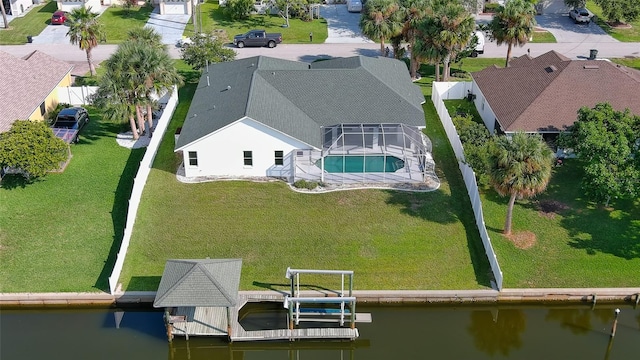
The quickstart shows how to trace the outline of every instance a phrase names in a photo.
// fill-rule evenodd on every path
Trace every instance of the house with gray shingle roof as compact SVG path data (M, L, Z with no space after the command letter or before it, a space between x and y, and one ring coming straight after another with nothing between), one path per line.
M57 104L57 92L59 87L70 86L72 65L54 58L37 50L23 58L18 58L0 50L0 77L6 84L0 88L0 104L2 104L2 111L0 111L0 132L8 131L15 120L43 120L47 110Z
M490 67L472 74L473 82L471 93L475 96L475 105L489 131L496 133L512 133L518 131L541 134L547 138L553 138L560 132L566 129L576 121L578 109L585 106L592 109L597 103L608 102L617 110L630 109L632 113L640 114L640 72L605 60L572 60L554 51L551 51L535 58L524 56L512 60L507 68Z
M182 152L186 177L215 176L243 177L270 176L293 179L293 156L303 150L321 151L327 142L325 130L340 124L378 124L393 123L419 130L426 126L422 105L425 101L420 89L412 83L406 65L395 59L358 56L307 63L258 56L209 66L202 75L183 126L176 142L175 151ZM370 136L367 141L372 142L374 137Z

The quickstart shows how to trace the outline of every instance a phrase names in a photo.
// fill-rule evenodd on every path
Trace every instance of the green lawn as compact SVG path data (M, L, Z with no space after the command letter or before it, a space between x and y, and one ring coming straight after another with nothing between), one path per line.
M123 42L127 39L127 34L129 30L138 27L144 27L149 18L150 14L154 7L146 3L146 5L133 7L129 10L126 10L120 6L110 6L99 18L104 25L106 32L106 37L107 43L116 44Z
M51 292L108 291L107 277L111 274L115 255L120 245L133 178L145 149L131 151L116 144L115 136L121 126L102 122L98 110L90 108L91 121L82 130L79 143L71 146L73 157L65 172L58 174L49 174L41 181L25 185L18 176L3 178L0 194L0 292Z
M428 134L433 142L438 174L442 182L440 189L430 193L411 193L382 190L358 190L319 194L302 194L291 191L284 183L258 183L241 181L182 184L175 180L175 168L180 163L173 151L173 132L184 120L195 85L190 83L180 91L181 101L161 146L143 196L121 281L126 290L156 290L167 258L243 258L241 289L260 289L278 284L286 284L283 278L286 267L329 269L354 269L356 289L475 289L489 286L490 270L475 226L467 195L453 154L430 101L425 106Z
M612 59L610 60L616 63L632 68L636 68L634 69L640 70L640 58L625 58L623 59Z
M49 25L52 14L57 10L57 3L54 1L43 4L34 6L25 16L16 18L9 23L10 27L9 29L0 29L0 44L9 45L23 44L27 43L27 35L36 36Z
M557 42L553 34L547 31L535 31L533 35L533 40L529 42L532 43L555 43Z
M592 0L587 0L587 7L595 16L595 20L599 26L603 28L606 32L614 38L620 41L625 42L640 42L640 19L630 23L631 27L626 29L622 28L614 28L608 25L603 17L601 8Z
M325 19L315 19L309 22L303 21L299 19L289 19L290 26L286 29L281 26L286 22L283 18L277 15L252 15L249 19L243 20L231 20L228 16L223 13L223 8L220 8L217 1L210 0L199 6L198 13L202 12L202 31L209 33L215 30L224 30L231 41L234 35L241 34L253 29L263 29L269 32L278 32L283 34L283 43L293 44L298 43L310 43L309 38L309 33L313 33L313 43L324 43L328 35L327 25ZM189 21L185 30L184 35L188 37L192 36L194 33L193 21Z
M531 244L530 248L518 248L500 233L503 228L508 198L498 197L494 191L487 189L482 195L485 222L504 275L504 286L511 288L580 287L640 287L638 272L640 268L640 198L635 201L616 201L608 209L585 200L580 190L581 171L576 160L567 159L562 167L556 168L547 191L533 200L518 200L514 208L513 219L513 231ZM541 206L545 206L548 211L541 211Z

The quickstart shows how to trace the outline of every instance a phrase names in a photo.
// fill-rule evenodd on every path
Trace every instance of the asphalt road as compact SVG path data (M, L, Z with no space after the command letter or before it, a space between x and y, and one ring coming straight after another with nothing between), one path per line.
M613 58L640 57L640 43L621 43L609 36L595 24L574 24L568 17L566 8L561 0L545 0L544 15L536 16L539 26L553 33L559 43L528 44L513 49L513 56L520 56L528 53L535 57L551 50L555 50L572 59L588 58L591 49L597 49L599 58ZM324 5L321 9L322 16L327 20L329 27L329 36L325 44L281 44L272 49L264 48L251 48L235 49L238 58L262 55L292 60L310 62L318 58L337 57L346 57L358 55L371 56L379 56L379 45L362 37L357 26L359 14L346 12L346 5ZM88 70L85 53L69 43L55 41L58 43L37 43L22 45L0 46L0 50L19 57L25 56L35 50L39 50L57 58L76 65L73 75L84 75ZM492 58L505 58L508 46L497 46L495 42L486 42L485 53L479 57ZM92 53L94 61L98 63L107 59L117 46L104 44L95 48ZM180 50L169 43L169 51L172 57L180 58ZM483 15L477 17L477 22L486 21L491 18Z

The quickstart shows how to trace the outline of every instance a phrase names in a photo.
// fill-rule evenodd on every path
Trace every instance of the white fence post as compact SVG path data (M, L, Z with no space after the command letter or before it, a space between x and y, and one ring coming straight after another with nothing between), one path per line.
M433 82L432 87L432 100L457 159L460 170L463 177L474 213L477 226L495 279L498 290L502 290L503 279L503 275L501 270L484 222L482 207L475 176L473 169L464 163L464 153L462 145L454 125L443 101L443 94L446 94L446 99L463 99L472 86L471 82Z

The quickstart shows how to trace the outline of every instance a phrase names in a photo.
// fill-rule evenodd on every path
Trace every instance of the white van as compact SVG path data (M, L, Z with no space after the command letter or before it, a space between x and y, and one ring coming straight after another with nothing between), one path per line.
M355 12L357 13L362 11L362 2L359 0L347 0L347 8L348 12Z
M481 31L475 31L474 34L477 38L477 44L471 55L471 57L477 57L478 54L482 54L484 53L485 41L484 33Z

